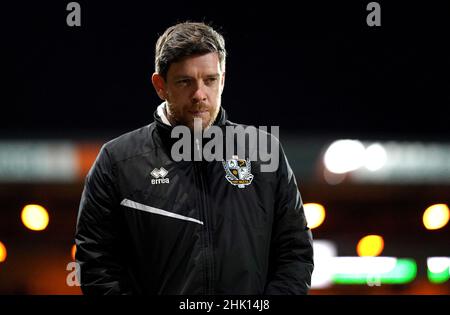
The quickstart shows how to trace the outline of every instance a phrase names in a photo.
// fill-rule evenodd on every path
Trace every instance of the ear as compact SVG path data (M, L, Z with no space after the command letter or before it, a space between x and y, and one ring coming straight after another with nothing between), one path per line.
M166 90L166 86L164 78L159 74L155 72L156 73L153 73L151 80L156 92L160 98L162 100L166 100L166 96L167 94Z

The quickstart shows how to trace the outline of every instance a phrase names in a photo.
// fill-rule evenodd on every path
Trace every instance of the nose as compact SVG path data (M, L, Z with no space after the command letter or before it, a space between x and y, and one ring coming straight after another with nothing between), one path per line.
M201 84L197 84L193 95L192 94L192 99L193 103L198 103L206 101L207 97L206 91L205 90L206 88L203 84L199 83Z

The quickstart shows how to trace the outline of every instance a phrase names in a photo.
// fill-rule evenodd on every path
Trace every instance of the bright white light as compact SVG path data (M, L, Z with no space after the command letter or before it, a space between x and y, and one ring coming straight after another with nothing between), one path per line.
M427 258L427 266L429 270L433 273L441 273L445 271L446 269L450 271L450 257L431 257Z
M333 269L333 259L337 254L336 244L330 241L322 240L314 240L313 244L314 254L314 271L312 275L311 283L311 287L315 289L319 289L328 287L332 285Z
M335 257L337 254L337 249L335 243L331 241L325 240L317 240L317 239L313 241L314 256L314 260L319 259L319 260L323 258Z
M330 145L326 152L324 156L324 163L326 167L329 171L333 173L340 174L352 171L357 169L364 164L365 154L365 147L360 141L356 140L337 140Z
M345 274L381 274L386 273L392 271L395 267L397 262L397 258L393 257L333 257L334 273Z
M366 168L371 171L376 171L380 169L385 165L387 158L386 150L385 150L383 146L377 143L374 143L365 149L365 163L364 163Z

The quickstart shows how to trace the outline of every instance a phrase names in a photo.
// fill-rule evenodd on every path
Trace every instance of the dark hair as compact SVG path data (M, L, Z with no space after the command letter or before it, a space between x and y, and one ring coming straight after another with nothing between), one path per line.
M225 67L225 60L226 56L225 43L223 36L216 31L211 27L203 23L187 22L183 22L170 27L160 36L156 43L155 58L155 71L165 79L170 66L172 63L180 61L186 57L205 54L217 51L222 71Z

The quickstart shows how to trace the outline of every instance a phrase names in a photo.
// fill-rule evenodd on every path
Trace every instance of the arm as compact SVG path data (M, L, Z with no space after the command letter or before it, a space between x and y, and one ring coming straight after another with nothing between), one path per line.
M118 249L119 243L118 205L117 196L114 189L113 170L107 150L103 147L87 176L81 199L77 221L75 240L77 248L76 255L76 260L80 267L80 282L83 293L91 295L118 294L130 294L126 287L123 266Z
M276 192L276 200L271 245L268 280L265 290L265 294L272 295L281 294L285 295L292 294L307 294L310 287L313 268L313 259L312 236L311 232L307 226L300 194L297 185L295 177L280 145L280 163L277 173L278 182Z

